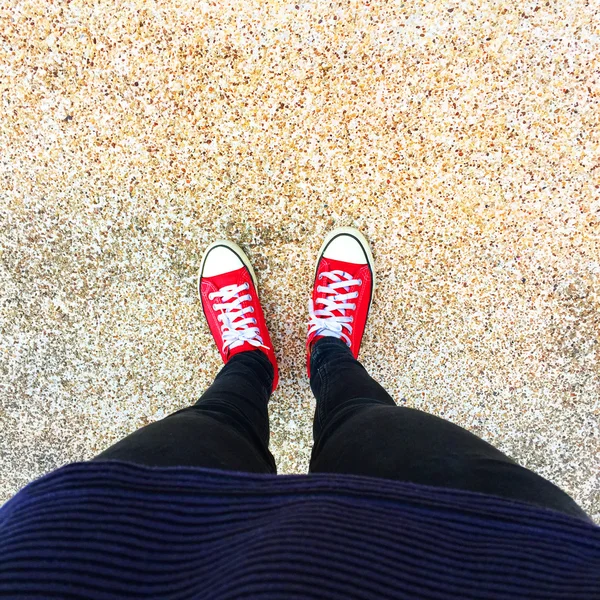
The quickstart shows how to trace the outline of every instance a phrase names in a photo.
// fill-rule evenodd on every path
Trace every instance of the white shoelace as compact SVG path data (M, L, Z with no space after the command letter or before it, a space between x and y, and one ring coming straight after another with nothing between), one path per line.
M353 279L351 275L341 270L335 270L330 272L324 272L319 275L319 279L326 278L332 282L325 286L318 285L317 291L328 295L322 298L317 298L316 303L325 305L324 307L315 309L313 300L309 300L309 336L313 334L343 339L347 345L351 347L351 341L349 336L352 332L352 324L354 317L348 316L347 311L352 311L356 309L356 304L347 302L359 296L359 291L351 292L350 287L363 285L361 279ZM343 289L347 293L338 293ZM341 313L334 315L334 311Z
M238 285L229 285L209 294L209 301L221 297L221 303L213 304L212 308L216 311L221 311L217 318L221 323L221 327L223 342L223 353L227 348L232 349L238 347L247 342L253 346L268 349L263 343L257 324L257 319L250 317L245 317L246 313L254 313L253 306L241 307L243 301L252 301L252 297L249 293L240 297L239 293L250 288L249 283Z

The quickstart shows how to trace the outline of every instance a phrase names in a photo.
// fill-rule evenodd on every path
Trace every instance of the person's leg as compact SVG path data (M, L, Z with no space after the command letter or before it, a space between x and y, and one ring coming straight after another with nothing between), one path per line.
M397 406L387 392L369 376L357 359L375 287L374 262L368 242L360 232L351 228L341 228L331 232L326 238L318 255L309 314L307 341L307 364L312 389L317 401L314 425L314 445L309 472L332 472L370 476L491 494L550 508L582 518L588 518L570 497L548 481L517 464L501 452L471 433L449 422L421 411Z
M266 354L258 349L238 354L232 357L197 403L136 431L103 452L92 460L118 460L153 466L195 466L239 471L276 473L275 461L269 450L269 424L267 407L273 381L273 368Z
M248 258L241 248L231 241L219 240L208 247L202 260L198 281L198 291L208 325L225 365L213 383L196 404L137 431L103 452L93 460L119 460L154 466L196 466L229 470L276 473L275 461L268 449L269 440L268 401L278 382L277 362L258 296L256 276Z
M311 387L317 400L314 425L315 442L310 465L311 473L330 472L372 476L433 486L466 490L499 496L552 509L588 520L587 515L567 494L542 477L519 465L488 443L462 428L443 419L415 409L398 407L384 389L373 380L342 341L332 338L322 338L315 343L311 355Z

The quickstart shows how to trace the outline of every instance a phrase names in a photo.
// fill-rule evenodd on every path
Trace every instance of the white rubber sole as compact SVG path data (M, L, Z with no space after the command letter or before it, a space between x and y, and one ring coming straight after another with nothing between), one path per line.
M201 298L200 289L200 284L207 256L214 247L220 246L224 246L230 249L239 257L242 262L248 269L251 275L254 286L258 295L258 290L257 279L253 268L246 254L236 243L226 240L217 240L208 246L208 247L204 253L198 275L197 284L197 289L199 297Z
M365 237L358 229L350 227L340 227L331 231L326 237L319 251L315 267L315 273L314 277L316 277L319 262L327 246L333 239L341 234L347 234L355 238L361 245L365 252L372 275L373 286L369 308L370 310L373 301L376 285L374 263L374 259L367 239Z

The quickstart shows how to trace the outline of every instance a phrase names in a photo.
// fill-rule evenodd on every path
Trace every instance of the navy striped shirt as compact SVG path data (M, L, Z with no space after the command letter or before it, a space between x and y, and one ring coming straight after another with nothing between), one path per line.
M542 600L600 599L600 529L593 524L549 510L486 495L357 476L319 474L288 476L254 475L195 468L152 468L117 462L96 462L68 465L28 485L0 509L0 598L120 599L125 598L190 599L258 598L263 599L321 598L347 600L351 598L504 599L536 598Z

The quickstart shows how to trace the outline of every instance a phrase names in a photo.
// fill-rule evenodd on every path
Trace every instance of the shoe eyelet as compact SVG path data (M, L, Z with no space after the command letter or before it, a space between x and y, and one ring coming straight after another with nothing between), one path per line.
M211 302L214 298L214 295L212 292L208 294L208 298Z
M252 319L254 324L257 324L257 320L254 318Z
M216 311L217 310L216 305L217 304L213 304L212 307L213 311Z
M356 304L353 303L352 305L352 309L355 310L356 308Z
M358 285L361 286L363 282L362 283L362 279L359 279L358 281Z
M247 281L245 284L245 288L247 291L250 287L249 283Z
M351 317L349 322L352 323L353 323L354 319L355 318Z
M249 309L251 309L247 312L254 313L254 307L250 306Z

